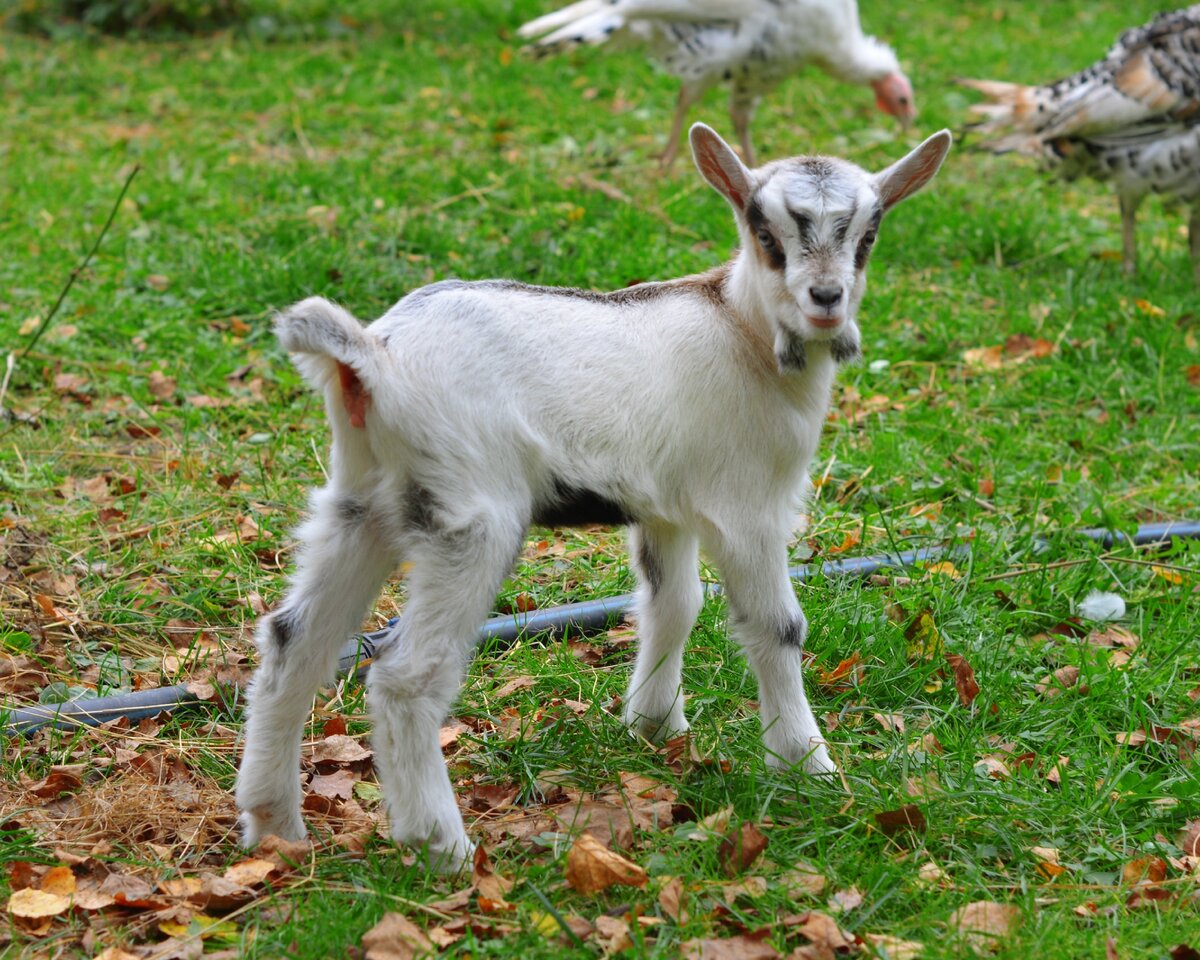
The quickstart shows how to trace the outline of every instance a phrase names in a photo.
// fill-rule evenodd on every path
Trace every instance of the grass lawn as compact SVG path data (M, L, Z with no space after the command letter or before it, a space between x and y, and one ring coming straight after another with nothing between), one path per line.
M322 412L271 337L271 311L318 292L373 318L408 289L444 277L495 277L604 289L703 270L727 258L736 237L727 207L686 162L657 170L676 88L635 53L592 51L531 63L519 54L515 26L549 8L545 0L438 0L341 6L274 0L270 20L211 37L152 41L0 34L0 349L16 354L0 424L0 694L14 705L193 681L209 703L140 724L2 740L0 955L16 957L151 956L364 957L363 936L389 911L401 914L454 956L831 956L1195 958L1200 947L1200 860L1183 856L1184 828L1200 816L1200 544L1108 549L1070 531L1200 516L1200 319L1181 214L1148 200L1140 215L1141 272L1122 276L1117 202L1100 185L1050 182L1028 163L956 147L935 183L887 219L860 314L866 361L843 372L813 476L819 491L797 563L939 544L963 548L952 564L859 582L817 579L797 588L810 620L811 691L845 780L824 784L764 768L753 679L728 636L722 602L707 602L684 662L692 740L664 752L629 738L611 713L632 661L631 630L483 650L445 731L446 753L470 829L487 846L494 877L429 878L385 837L359 683L331 684L313 707L305 812L320 848L250 858L235 845L232 789L253 618L281 595L307 487L320 482L327 441ZM766 99L754 129L763 158L817 150L879 169L941 125L959 130L971 97L952 78L1051 79L1084 66L1159 6L1150 2L864 3L865 25L895 45L918 93L920 128L907 138L871 106L871 93L807 72ZM633 587L619 531L537 530L497 602L497 613L625 592ZM585 823L648 873L648 883L582 895L564 882L568 851ZM103 224L133 165L141 166L99 252L29 355L20 355ZM1117 591L1129 607L1118 629L1079 623L1077 605L1092 588ZM986 900L992 942L965 934L961 908ZM731 135L723 95L715 90L692 115ZM721 843L757 830L768 844L749 864ZM366 626L376 627L403 607L401 579ZM974 699L952 662L974 668Z

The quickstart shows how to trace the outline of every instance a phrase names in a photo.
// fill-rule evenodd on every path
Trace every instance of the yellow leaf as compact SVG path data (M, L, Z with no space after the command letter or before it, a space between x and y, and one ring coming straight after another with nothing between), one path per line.
M530 912L531 925L534 932L544 938L548 939L554 936L561 930L555 918L551 914L536 910Z
M1139 311L1148 316L1157 317L1162 317L1166 315L1165 310L1144 299L1136 299L1135 305Z
M927 609L918 614L905 631L905 638L907 642L907 656L909 660L928 660L940 657L943 652L943 642L932 612Z
M948 561L941 561L926 568L926 575L935 574L941 574L955 580L961 579L962 573L956 568L954 564Z
M8 911L15 917L25 919L35 919L56 916L68 910L70 906L70 898L54 893L29 888L15 891L10 897L8 903Z
M1173 584L1183 584L1183 576L1176 571L1159 565L1152 565L1151 569L1155 576L1157 576Z
M42 891L68 897L74 894L76 890L76 883L74 875L70 867L61 865L51 869L41 878L40 887Z

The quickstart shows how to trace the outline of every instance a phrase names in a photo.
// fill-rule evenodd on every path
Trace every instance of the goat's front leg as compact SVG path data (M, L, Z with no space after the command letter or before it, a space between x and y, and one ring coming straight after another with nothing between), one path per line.
M393 638L373 664L368 680L368 700L374 725L373 741L378 775L385 796L392 838L424 852L431 869L453 874L470 865L475 847L467 836L439 743L438 731L460 687L465 663L497 591L519 548L523 529L514 519L482 518L459 530L440 529L436 518L428 520L411 554L413 568L408 581L408 603Z
M357 498L324 490L315 495L313 515L296 534L301 543L296 571L286 594L274 612L258 621L257 638L261 661L249 688L244 752L237 780L237 803L241 810L242 842L250 847L269 834L296 841L306 835L301 815L300 748L303 729L317 688L332 677L341 644L358 628L395 562L392 553L371 533L366 510Z
M836 769L806 697L802 674L802 654L808 626L787 572L786 524L781 522L779 529L739 530L708 545L721 571L729 606L731 626L759 681L760 717L769 765L789 767L799 763L810 774L832 774ZM737 530L734 524L724 529Z
M638 573L639 584L635 604L639 641L637 660L625 699L624 716L626 724L636 733L649 739L660 740L688 730L681 687L682 656L686 642L704 599L698 572L698 541L693 535L673 527L640 525L631 529L631 554Z

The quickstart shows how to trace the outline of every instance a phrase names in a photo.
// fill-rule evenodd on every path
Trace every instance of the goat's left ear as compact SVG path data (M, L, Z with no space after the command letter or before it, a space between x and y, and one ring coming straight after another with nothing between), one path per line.
M927 139L905 157L875 175L874 181L885 211L924 187L939 169L952 143L952 137L949 130L943 129Z
M702 123L696 123L690 129L689 138L695 162L699 170L706 180L732 204L739 213L744 212L751 193L751 174L732 149L714 130Z

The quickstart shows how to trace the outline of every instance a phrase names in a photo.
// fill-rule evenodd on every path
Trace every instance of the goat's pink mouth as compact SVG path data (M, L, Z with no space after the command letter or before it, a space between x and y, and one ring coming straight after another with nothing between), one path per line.
M829 329L838 326L843 321L838 317L819 317L811 315L806 315L807 320L814 326L825 329Z

